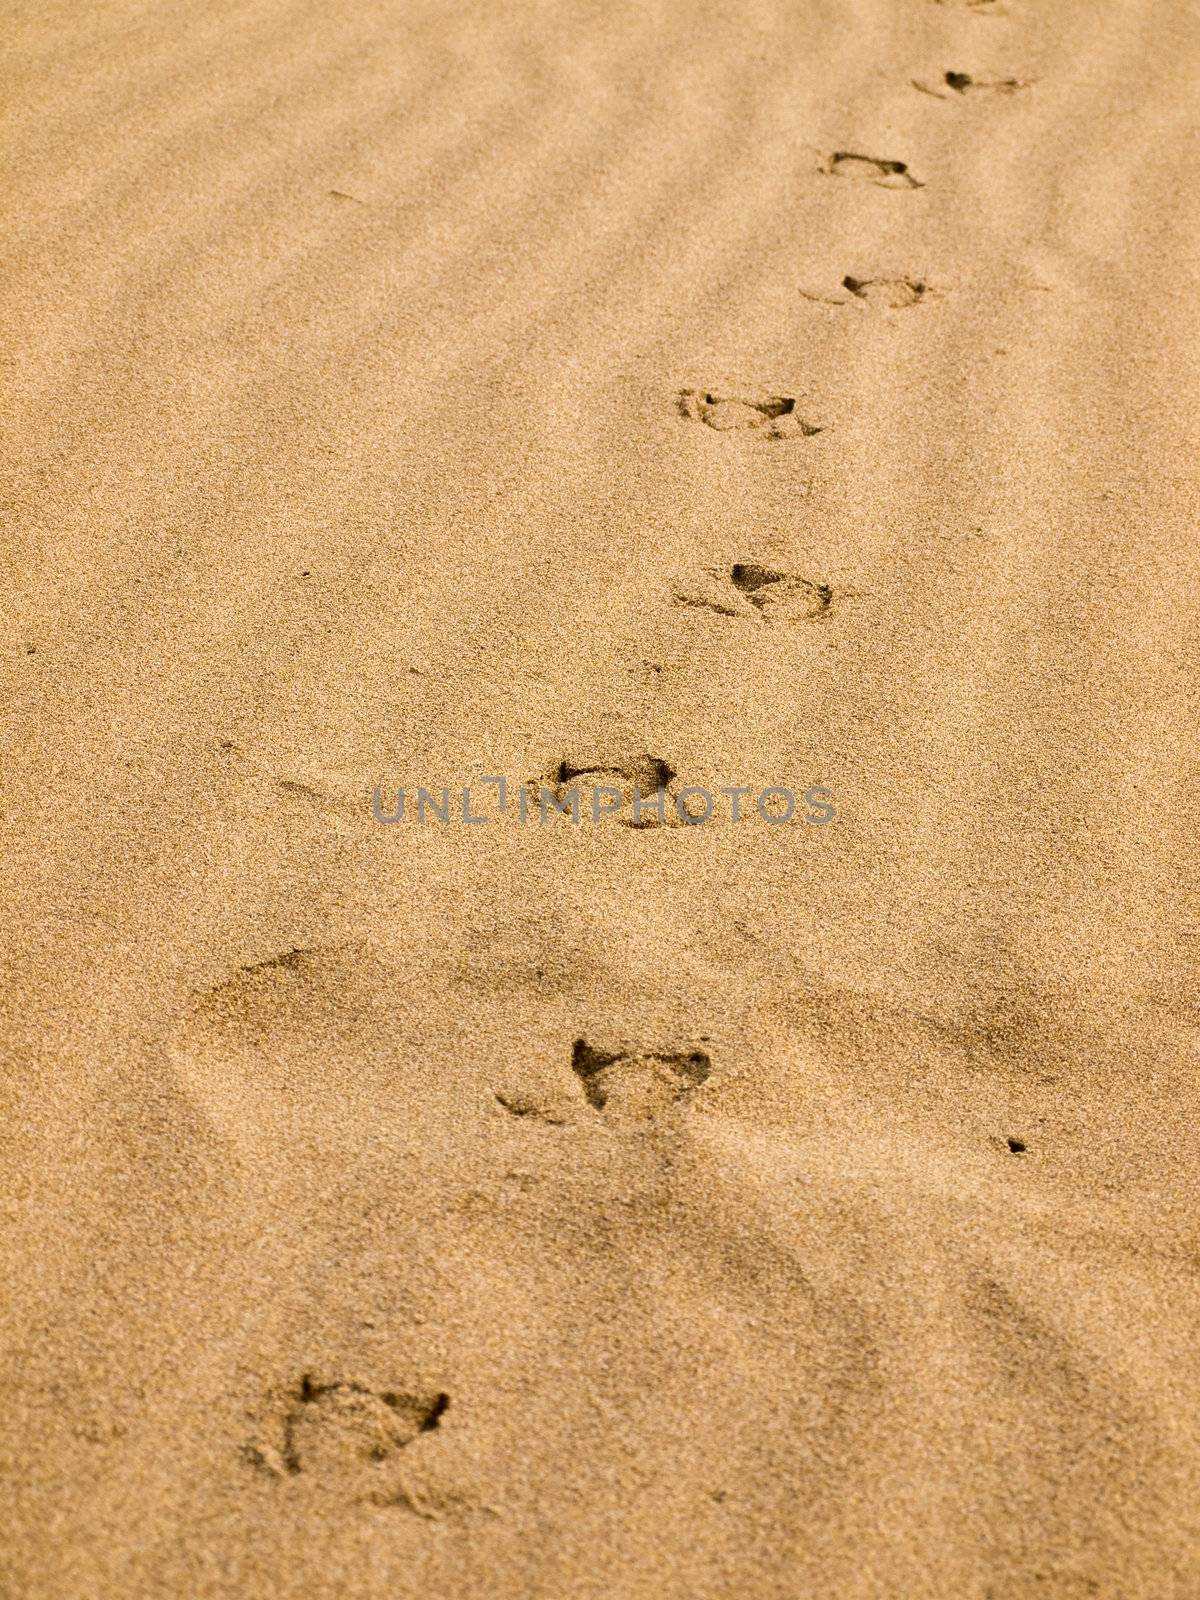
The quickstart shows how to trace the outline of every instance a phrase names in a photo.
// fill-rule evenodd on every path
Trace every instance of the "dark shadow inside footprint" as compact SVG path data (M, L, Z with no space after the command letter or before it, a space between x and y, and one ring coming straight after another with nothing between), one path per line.
M784 620L813 619L825 613L832 604L833 592L829 585L813 583L809 580L755 563L734 563L730 571L731 580L735 586L766 620Z
M809 437L824 430L805 421L796 413L796 399L791 396L769 395L736 395L686 389L677 395L677 410L682 417L700 422L717 432L752 431L764 437L777 440L793 437Z
M783 579L784 574L756 563L735 563L731 569L731 579L735 586L755 604L759 604L758 591Z
M771 397L761 401L747 400L739 403L745 404L765 418L772 420L792 414L795 409L795 401L793 397ZM710 405L719 404L718 400L711 394L705 397Z
M831 155L824 167L827 174L859 181L864 181L891 188L917 188L923 186L909 170L905 162L884 158L877 158L857 153L840 151Z
M508 1114L519 1119L530 1119L554 1126L563 1126L565 1118L525 1095L515 1092L495 1091L495 1099Z
M588 765L575 765L565 758L558 763L553 775L555 785L559 787L568 786L573 780L590 776L597 777L617 774L631 785L636 785L643 794L651 794L668 787L676 776L674 769L661 757L645 754L624 758L619 761L599 761Z
M671 823L674 809L668 793L678 774L663 757L645 753L608 757L598 753L593 758L562 758L540 779L530 779L527 791L541 810L548 810L547 794L559 810L568 810L582 820L595 822L611 814L620 825L638 828L660 826L656 797L662 792L662 822ZM639 808L634 815L635 799Z
M1026 86L1023 82L1014 78L990 79L977 79L967 72L947 71L944 75L944 82L952 91L961 95L974 91L1010 94Z
M898 309L918 304L928 292L928 285L921 281L905 277L889 278L879 278L863 280L847 275L842 279L842 286L858 299L868 303L880 304L886 307Z
M641 1118L650 1117L666 1109L706 1081L711 1072L711 1059L701 1050L678 1052L625 1048L605 1049L592 1046L581 1038L573 1043L572 1068L581 1081L588 1103L597 1110L618 1108L623 1114Z

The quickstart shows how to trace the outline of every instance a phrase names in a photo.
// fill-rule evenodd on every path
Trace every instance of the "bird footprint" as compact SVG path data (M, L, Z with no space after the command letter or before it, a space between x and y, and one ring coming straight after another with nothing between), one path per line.
M339 1487L348 1494L385 1504L404 1504L423 1515L430 1514L396 1474L397 1457L422 1435L438 1428L451 1400L444 1391L414 1392L376 1388L352 1379L319 1380L307 1372L296 1383L273 1395L263 1427L243 1448L243 1459L262 1473L281 1480L309 1475L324 1488Z
M886 158L879 158L852 152L835 152L823 162L820 170L827 175L894 189L914 189L924 186L910 171L905 162Z
M966 72L946 71L940 81L932 85L920 80L912 80L913 86L925 94L942 99L949 99L953 95L963 96L976 93L1012 94L1029 86L1028 82L1014 78L977 78Z
M736 562L724 572L717 569L705 569L708 576L715 581L712 587L698 591L677 590L673 598L678 605L707 609L731 618L752 618L755 612L765 621L811 621L825 615L833 603L834 593L830 586L755 562Z
M751 432L767 440L778 441L812 436L824 430L798 416L795 397L775 395L736 395L685 389L678 393L677 408L682 417L699 422L718 432Z
M574 1042L571 1066L581 1082L588 1103L597 1110L625 1121L647 1121L663 1114L687 1098L709 1078L713 1066L707 1053L698 1049L679 1051L626 1047L600 1048L581 1038Z

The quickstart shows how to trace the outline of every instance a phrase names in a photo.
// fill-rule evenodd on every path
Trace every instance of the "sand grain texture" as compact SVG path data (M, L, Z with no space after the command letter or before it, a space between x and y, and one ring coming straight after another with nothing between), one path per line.
M1197 1245L1197 416L1196 7L1162 0L857 0L852 4L142 2L16 4L4 22L3 487L0 1018L4 1060L0 1591L16 1600L827 1600L1194 1600L1200 1593L1200 1250ZM833 824L380 826L371 789L572 772L619 787L660 766L676 785L829 786Z

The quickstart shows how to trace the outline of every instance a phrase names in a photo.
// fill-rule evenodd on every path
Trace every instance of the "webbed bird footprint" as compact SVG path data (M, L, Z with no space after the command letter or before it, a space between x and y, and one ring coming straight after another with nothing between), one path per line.
M707 1053L699 1049L673 1051L624 1046L596 1047L580 1037L573 1045L572 1068L581 1081L587 1101L593 1108L619 1120L634 1122L652 1120L682 1103L709 1078L713 1066Z
M879 276L862 278L847 274L840 281L841 293L802 289L800 293L804 298L818 303L836 306L845 306L856 303L884 309L904 309L922 304L942 292L924 279L906 275Z
M570 808L571 814L587 821L597 821L611 813L621 825L638 828L668 825L677 819L675 808L675 771L663 757L642 753L616 756L603 752L574 753L557 761L541 778L529 780L528 792L535 805L549 814L548 795L558 809ZM662 823L659 818L656 798L662 792ZM636 817L634 813L635 798L638 802Z
M852 152L834 152L822 164L820 170L827 175L893 189L913 189L923 187L923 183L913 175L905 162L893 159L879 158Z
M726 572L707 568L710 577L717 581L709 590L696 592L676 591L675 604L713 610L720 615L749 618L756 614L764 621L794 622L815 620L829 612L835 595L829 585L820 583L755 562L735 562Z
M420 1436L438 1428L451 1400L444 1391L413 1392L375 1388L354 1380L321 1381L306 1373L293 1385L273 1397L262 1429L243 1449L244 1460L276 1479L311 1474L327 1487L342 1486L348 1493L381 1496L386 1503L397 1503L408 1491L391 1483L385 1467Z
M824 614L832 604L833 594L828 585L813 583L806 579L751 562L733 564L730 575L732 583L766 620L811 620Z
M919 304L930 292L929 285L923 281L906 277L884 277L868 279L859 279L847 274L842 280L842 286L858 300L892 309L899 309Z
M752 432L763 438L775 441L808 437L824 431L821 427L807 422L797 414L795 397L774 395L728 395L714 392L685 389L678 393L677 406L681 417L700 422L717 432Z

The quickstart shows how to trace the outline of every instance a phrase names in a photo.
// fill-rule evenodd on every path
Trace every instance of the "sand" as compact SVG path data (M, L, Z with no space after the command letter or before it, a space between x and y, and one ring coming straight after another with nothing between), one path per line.
M0 1593L75 1600L709 1600L1193 1600L1200 1592L1200 1249L1197 1244L1197 313L1196 108L1200 15L1172 0L781 0L777 3L57 3L6 7L2 659L3 1392ZM700 824L517 818L525 780L628 798L644 774L681 788L749 788L748 811ZM417 787L451 790L451 821L413 817ZM790 823L757 814L763 788L800 796ZM807 821L809 788L832 794L832 821Z

